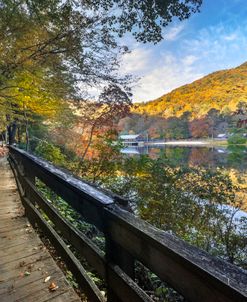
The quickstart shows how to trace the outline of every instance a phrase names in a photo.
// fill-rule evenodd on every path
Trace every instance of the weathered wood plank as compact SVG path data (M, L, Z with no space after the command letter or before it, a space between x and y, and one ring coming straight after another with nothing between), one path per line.
M63 274L34 231L25 217L19 217L21 208L21 203L16 192L16 186L12 175L5 159L0 159L0 302L15 302L20 301L27 302L29 301L42 302L54 300L60 296L62 302L71 301L80 301L80 299L69 285L66 280ZM60 287L54 292L50 292L48 288L50 283L44 283L44 280L47 275L50 275L52 280ZM69 293L70 300L65 293Z
M23 222L21 221L15 221L15 222L11 220L10 223L8 218L8 223L5 224L0 226L0 234L6 232L8 230L17 230L21 228L22 226L23 228Z
M29 283L21 287L15 288L15 284L14 284L9 288L7 292L2 294L1 297L1 301L5 301L8 302L12 301L19 302L21 301L26 302L32 302L37 300L40 301L48 301L53 298L54 294L61 294L68 290L68 284L60 273L56 272L52 275L52 280L56 280L56 283L58 287L58 289L54 292L49 291L49 284L43 282L43 279L39 279Z
M26 243L21 245L22 246L15 246L11 248L11 251L6 250L2 252L1 251L1 256L0 265L3 266L8 266L9 264L10 263L17 260L21 261L25 258L31 257L40 252L35 250L34 250L31 245L27 247L27 241Z
M7 267L1 267L0 272L2 280L0 284L0 289L5 288L5 283L9 281L10 280L22 279L21 277L21 273L28 271L34 272L37 271L43 276L48 275L51 271L55 270L54 265L50 258L50 255L46 255L48 254L44 252L40 253L38 253L32 256L20 261L21 260L12 261L14 262L9 263Z
M19 275L14 277L15 278L11 278L4 282L4 286L0 286L0 293L1 297L4 297L4 295L8 295L8 290L13 286L16 292L18 289L18 292L25 291L25 287L32 286L33 281L34 283L35 281L38 286L42 283L43 285L46 276L48 276L48 274L44 275L41 271L31 269L30 274L29 276L22 276L23 273L24 275L23 269L22 272L21 270ZM58 275L60 276L58 277L62 277L61 272L59 275L59 271L58 269L49 270L49 274L51 278L51 280L56 280ZM45 284L46 288L46 290L50 283L46 284L48 283ZM26 268L28 272L28 267L26 267Z
M69 291L62 293L64 294L59 295L55 295L48 301L57 302L65 302L63 301L70 302L76 302L71 294L71 290L67 290ZM42 301L37 301L40 302L45 302L44 300Z

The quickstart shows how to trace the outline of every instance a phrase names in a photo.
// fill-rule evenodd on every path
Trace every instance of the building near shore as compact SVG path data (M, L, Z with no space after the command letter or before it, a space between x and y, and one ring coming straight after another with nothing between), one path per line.
M120 135L119 138L124 145L127 146L144 146L145 139L143 135L139 134L129 134L127 135Z

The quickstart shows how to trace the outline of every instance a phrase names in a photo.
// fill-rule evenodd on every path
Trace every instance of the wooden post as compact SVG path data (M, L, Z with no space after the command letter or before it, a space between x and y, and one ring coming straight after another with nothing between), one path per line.
M105 242L106 260L108 264L115 264L119 266L128 276L134 280L135 274L135 262L133 257L124 249L113 240L107 224L107 219L105 219ZM111 288L111 284L107 281L108 293L107 297L109 302L117 302L124 301L125 298L123 294L118 293L114 292Z

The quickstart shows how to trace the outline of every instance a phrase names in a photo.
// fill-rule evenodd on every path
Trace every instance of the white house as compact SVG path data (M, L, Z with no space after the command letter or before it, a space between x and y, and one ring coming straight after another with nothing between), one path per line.
M124 145L129 146L144 146L144 139L142 135L140 134L132 134L128 135L120 135L119 138L122 142Z

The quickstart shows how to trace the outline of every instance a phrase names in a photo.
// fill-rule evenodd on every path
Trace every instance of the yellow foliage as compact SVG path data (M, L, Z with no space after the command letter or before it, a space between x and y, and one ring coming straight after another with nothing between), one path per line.
M247 102L247 62L236 68L215 72L190 84L182 86L163 96L155 100L137 105L133 110L135 113L162 116L166 118L173 116L180 117L183 113L187 111L191 112L191 118L198 118L206 115L210 109L216 109L222 112L232 112L236 110L237 106L240 102Z

